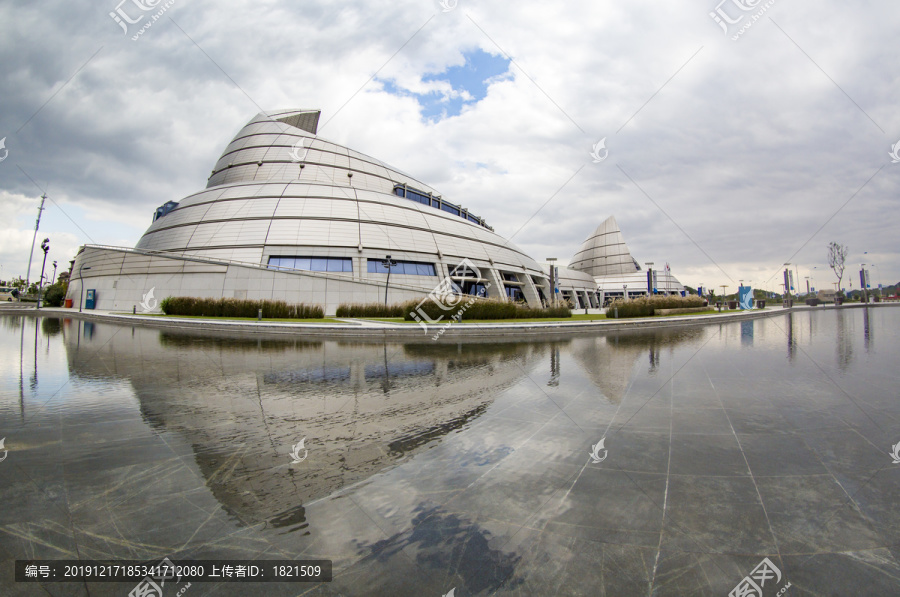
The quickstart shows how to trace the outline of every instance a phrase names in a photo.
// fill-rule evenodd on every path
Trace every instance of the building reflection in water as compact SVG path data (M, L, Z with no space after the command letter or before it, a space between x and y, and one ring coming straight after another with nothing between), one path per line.
M247 523L259 522L296 531L306 527L304 505L357 483L429 447L449 433L463 428L483 414L497 395L523 378L528 368L544 356L548 345L523 343L454 345L335 342L314 342L277 338L254 339L164 332L139 328L132 334L116 333L123 328L97 324L81 346L73 338L66 343L71 376L127 380L135 391L144 420L161 431L178 433L193 447L194 459L213 493L226 510ZM299 464L292 464L291 448L303 438L309 456Z
M649 365L647 373L655 374L659 366L661 350L665 348L673 348L680 343L695 343L704 337L705 328L699 327L678 328L637 331L624 331L609 335L572 338L569 344L571 353L588 378L611 403L620 403L625 394L633 375L634 364L646 353Z

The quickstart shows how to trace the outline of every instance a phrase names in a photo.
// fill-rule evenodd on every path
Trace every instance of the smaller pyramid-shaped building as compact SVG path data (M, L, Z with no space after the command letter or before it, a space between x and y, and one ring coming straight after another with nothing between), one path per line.
M569 267L587 273L592 276L598 276L619 275L632 273L641 269L637 262L632 256L627 246L614 216L610 217L600 224L590 237L586 240L572 258Z
M624 296L626 292L632 298L648 294L680 294L684 289L683 285L672 275L667 266L655 268L654 288L649 288L647 271L643 270L628 248L615 217L610 216L597 227L594 231L583 243L570 262L569 268L590 275L595 281L605 300Z

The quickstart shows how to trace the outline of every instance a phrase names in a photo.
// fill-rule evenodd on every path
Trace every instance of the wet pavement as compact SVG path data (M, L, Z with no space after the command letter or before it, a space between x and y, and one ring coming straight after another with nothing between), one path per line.
M331 583L167 583L162 592L168 595L449 595L730 595L810 595L900 595L900 458L890 454L900 442L897 354L900 308L877 307L778 314L764 319L555 339L551 342L346 341L171 331L17 313L0 315L0 436L7 452L0 471L0 595L129 595L136 583L15 583L12 563L18 559L146 560L251 559L331 559L334 567Z

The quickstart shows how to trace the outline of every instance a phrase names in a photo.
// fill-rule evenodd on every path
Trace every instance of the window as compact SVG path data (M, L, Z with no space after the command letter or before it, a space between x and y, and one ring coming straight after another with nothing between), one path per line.
M404 185L398 185L394 187L394 194L444 211L463 218L471 222L493 231L494 230L479 218L471 214L465 213L459 207L447 202L444 202L426 193L412 189Z
M503 279L504 281L517 282L519 281L517 275L512 273L504 273L506 272L502 273Z
M157 208L154 214L153 219L154 223L158 219L165 216L177 207L178 207L179 203L173 201L169 201Z
M520 288L516 287L506 286L505 287L506 296L510 299L514 301L524 300L523 294Z
M393 274L436 276L436 272L434 264L430 263L396 260L392 260L396 263L391 269ZM373 259L371 258L367 260L367 269L368 273L388 273L388 268L382 263L383 259Z
M322 257L301 257L279 256L269 256L268 266L270 269L289 270L298 270L330 272L352 272L352 258Z
M450 276L453 277L480 277L480 274L474 269L462 264L449 268Z

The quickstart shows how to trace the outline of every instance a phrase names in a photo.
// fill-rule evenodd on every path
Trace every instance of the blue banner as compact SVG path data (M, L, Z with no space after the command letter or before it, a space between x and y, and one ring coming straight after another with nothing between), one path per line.
M753 294L751 286L740 286L738 290L738 296L739 306L741 310L748 309L753 309Z

